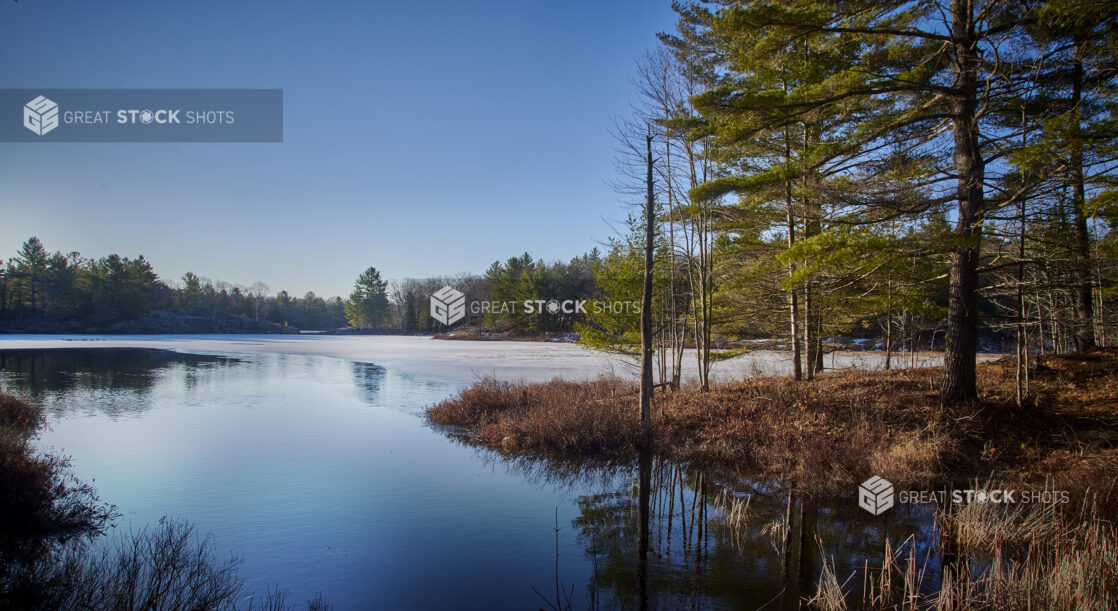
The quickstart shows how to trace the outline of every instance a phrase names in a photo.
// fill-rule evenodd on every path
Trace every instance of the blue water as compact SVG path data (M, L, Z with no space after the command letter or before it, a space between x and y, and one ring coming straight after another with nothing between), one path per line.
M137 529L167 516L189 520L200 533L211 533L220 556L239 555L246 594L278 585L299 601L320 592L339 609L538 609L570 601L572 608L636 606L634 471L557 470L538 464L509 462L428 426L422 409L460 390L457 384L412 376L376 365L328 357L267 354L192 355L161 350L115 349L0 350L0 389L30 396L48 409L50 427L38 441L40 447L72 456L75 475L94 484L101 499L119 507L118 529ZM818 577L818 550L813 542L798 565L802 575L790 589L788 572L761 526L783 514L780 496L755 498L756 517L743 540L733 540L710 504L718 488L664 461L655 463L650 580L652 607L750 608L783 595L785 607L794 607ZM897 542L912 533L929 542L924 516L895 515L889 523L850 520L823 508L817 529L839 553L840 570L858 566L878 549L886 532Z

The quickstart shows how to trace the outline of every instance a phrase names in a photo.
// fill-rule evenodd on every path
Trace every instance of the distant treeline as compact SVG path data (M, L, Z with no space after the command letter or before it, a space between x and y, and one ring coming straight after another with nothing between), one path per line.
M512 335L575 331L577 324L585 322L585 317L560 311L526 314L523 304L527 302L593 299L603 295L594 273L602 259L595 248L589 253L574 258L567 262L546 262L532 257L529 253L492 263L483 276L467 274L457 276L420 279L406 279L392 284L390 297L393 318L390 322L408 333L437 332L446 328L429 315L429 296L444 286L450 286L465 294L467 305L466 318L454 326L481 326L493 332ZM482 308L481 303L494 306Z
M165 282L142 255L133 259L114 254L94 260L76 253L49 252L37 237L31 237L0 268L0 330L33 332L120 329L122 324L144 317L155 311L172 312L217 323L233 319L305 330L331 330L348 327L380 333L435 333L448 329L430 316L430 295L447 285L466 293L468 302L514 302L587 299L601 295L593 272L600 259L596 250L567 262L548 263L526 254L500 262L494 262L483 276L465 274L452 277L409 278L391 283L382 279L378 269L370 267L360 275L350 296L323 298L309 291L300 298L283 289L273 294L265 283L257 282L248 287L203 278L189 271L177 282ZM520 307L506 312L470 313L457 325L483 325L492 330L512 334L572 331L582 318L561 312L527 316ZM254 328L224 325L226 329Z
M18 253L0 268L0 328L17 329L83 328L106 329L117 323L135 320L154 310L170 310L216 321L232 317L260 323L268 322L287 323L297 328L328 329L345 326L344 303L340 298L324 299L310 291L300 298L289 297L284 290L272 297L267 286L259 282L247 287L201 278L189 272L183 276L181 284L173 285L161 280L150 263L142 255L134 259L114 254L98 259L84 257L77 253L49 252L38 238L32 237L23 244Z

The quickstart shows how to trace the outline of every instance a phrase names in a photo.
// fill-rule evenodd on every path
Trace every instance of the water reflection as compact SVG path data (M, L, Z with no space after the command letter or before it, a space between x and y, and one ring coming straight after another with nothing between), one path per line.
M903 541L906 553L926 560L923 569L927 589L939 584L939 550L929 511L899 509L894 514L877 517L862 515L853 500L822 501L789 488L719 477L646 454L614 490L578 497L579 516L571 524L595 569L586 586L595 607L634 609L679 609L746 608L797 609L815 594L825 552L841 584L852 575L882 565L886 537L892 542L892 554ZM861 584L852 579L843 587L851 600L862 600ZM573 477L587 478L584 469Z
M629 464L595 465L506 460L492 453L462 446L422 426L421 409L449 395L456 387L364 363L296 355L248 355L239 360L159 350L84 349L0 351L0 386L36 397L58 416L42 441L73 453L81 477L96 481L103 498L121 507L130 526L141 527L169 514L190 518L230 552L245 556L250 589L262 590L278 580L302 597L322 591L341 608L452 608L540 608L539 592L564 592L548 605L576 608L794 608L813 594L820 570L820 543L834 563L840 583L865 566L880 566L886 536L894 542L909 540L932 557L930 572L939 570L930 513L900 506L877 518L859 509L852 498L828 502L791 491L785 486L699 470L650 455Z
M365 400L371 403L375 403L381 391L381 387L385 379L386 373L385 368L371 363L354 362L352 365L354 376L354 382L356 386L361 392Z
M112 415L140 412L150 407L150 402L142 400L162 378L171 372L180 377L187 389L196 385L201 371L230 366L240 362L232 357L191 354L165 350L136 348L82 348L78 349L0 349L0 390L33 398L45 404L51 412L57 415L64 411L72 411L76 404L52 400L66 393L83 392L94 398L113 396L117 401L85 401L86 409L93 409ZM131 396L132 400L118 400L123 396Z
M638 526L639 530L638 545L638 570L637 575L639 608L643 611L648 609L649 588L648 577L648 562L649 540L651 493L651 452L647 449L647 445L640 449L638 463Z

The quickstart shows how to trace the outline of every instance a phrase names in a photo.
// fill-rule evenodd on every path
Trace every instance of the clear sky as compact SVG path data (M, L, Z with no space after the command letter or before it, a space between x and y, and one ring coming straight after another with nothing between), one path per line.
M614 176L610 117L626 115L634 98L635 60L676 22L668 0L600 2L267 2L111 0L0 0L0 88L283 88L285 111L283 144L212 143L0 143L0 258L11 257L28 236L38 235L49 250L80 251L84 256L145 255L164 279L175 282L185 272L246 285L258 280L295 294L346 295L361 270L375 265L387 279L484 271L490 262L527 252L550 261L582 254L611 234L607 220L624 216L617 196L607 184Z

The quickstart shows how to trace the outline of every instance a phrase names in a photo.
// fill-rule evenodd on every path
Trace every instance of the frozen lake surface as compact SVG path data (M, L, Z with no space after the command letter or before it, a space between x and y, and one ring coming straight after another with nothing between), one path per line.
M164 349L203 354L270 353L334 357L374 364L391 369L457 384L468 383L485 376L514 380L543 381L558 377L569 379L585 379L605 375L635 377L639 371L631 359L588 349L576 344L540 342L435 340L429 337L396 336L236 335L103 335L0 335L0 349L35 348L126 347ZM760 350L714 364L710 374L713 381L730 381L763 375L786 375L791 373L790 354L784 351ZM882 369L884 353L868 352L838 352L825 356L825 368ZM942 354L928 352L917 355L917 366L936 366L942 363ZM693 352L688 352L683 361L684 379L694 379L697 368ZM906 355L894 353L895 364L900 364ZM993 359L1001 355L980 355L979 361Z

